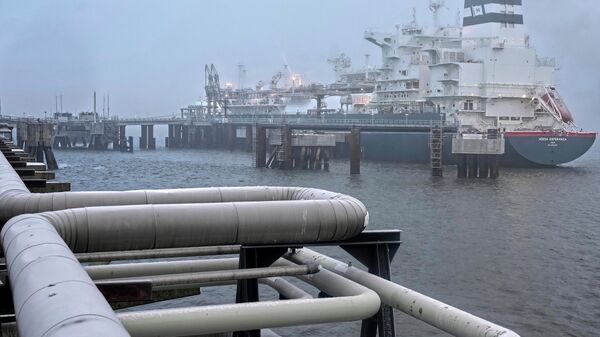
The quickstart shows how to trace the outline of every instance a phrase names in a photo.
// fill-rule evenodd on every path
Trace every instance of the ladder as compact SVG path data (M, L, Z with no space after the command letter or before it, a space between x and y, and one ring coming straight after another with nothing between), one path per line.
M443 129L438 126L433 126L430 131L430 159L432 172L432 176L437 177L443 177L443 165L442 161L443 147Z

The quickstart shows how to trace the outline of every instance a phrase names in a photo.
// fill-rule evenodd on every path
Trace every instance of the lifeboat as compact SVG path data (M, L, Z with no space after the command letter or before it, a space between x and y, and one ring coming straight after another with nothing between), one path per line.
M573 116L571 112L564 102L555 90L547 91L547 93L541 97L541 100L556 114L560 117L562 121L569 124L574 122Z

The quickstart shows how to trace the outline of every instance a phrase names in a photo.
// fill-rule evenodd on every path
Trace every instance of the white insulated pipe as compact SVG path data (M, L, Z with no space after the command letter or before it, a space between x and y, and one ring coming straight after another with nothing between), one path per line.
M294 255L289 255L289 259L299 264L319 264L324 268L373 290L378 293L382 302L428 324L457 337L520 337L515 332L422 294L354 267L348 265L309 249L297 250Z
M362 320L372 316L379 310L380 302L378 295L371 290L326 270L322 270L315 274L303 276L320 289L333 296L342 296L322 299L298 299L282 301L245 303L187 308L165 309L117 314L119 318L132 337L159 337L194 336L225 332L251 330L287 326L314 324L333 322ZM289 266L294 264L287 262Z
M368 215L352 203L345 200L301 200L291 201L215 203L205 204L147 205L93 207L42 213L34 215L48 220L56 229L75 253L206 246L237 244L269 244L326 242L348 239L360 234L366 226ZM10 225L10 220L5 227Z
M184 204L207 203L279 201L336 201L337 205L331 204L328 208L337 210L340 206L361 214L365 225L368 223L368 213L364 205L358 200L350 196L333 192L311 188L289 187L235 187L149 190L127 191L64 192L39 194L30 193L18 175L4 156L0 154L0 211L0 225L17 215L86 207L105 206L160 204Z
M12 291L19 337L61 337L98 336L125 337L129 336L112 309L52 225L44 217L26 215L10 220L11 226L7 227L1 232L0 241L5 254L9 278Z
M231 199L240 194L240 199L257 199L270 197L275 200L288 199L292 200L253 202L227 202L202 204L114 206L84 208L17 216L7 221L0 234L0 240L5 256L15 304L19 333L21 337L75 336L84 331L91 336L98 335L126 336L110 308L72 252L92 252L244 244L323 242L350 238L360 233L368 223L368 213L362 204L356 199L321 190L285 188L243 188L239 189L209 189L211 193L217 192L221 200ZM10 203L19 184L0 178L0 204L7 202L1 210L20 206ZM20 191L19 196L40 196ZM31 200L24 199L26 208ZM178 194L166 194L168 199ZM10 170L0 170L0 175ZM110 194L102 194L102 198Z

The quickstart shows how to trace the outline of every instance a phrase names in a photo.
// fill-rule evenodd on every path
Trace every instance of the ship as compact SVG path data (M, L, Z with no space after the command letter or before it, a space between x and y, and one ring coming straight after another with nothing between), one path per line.
M502 130L506 143L506 150L501 160L503 166L555 166L573 161L587 152L595 141L597 133L584 131L576 126L573 115L559 93L554 75L558 68L554 59L540 57L530 42L530 37L525 30L522 0L465 0L462 21L454 25L438 25L438 12L444 5L443 1L430 1L430 8L434 16L434 25L429 27L419 25L414 14L412 22L405 25L397 25L395 31L384 33L367 30L363 38L380 48L382 62L367 109L376 117L393 115L415 120L438 120L445 125L456 125L457 134L485 134L489 130ZM374 134L364 133L363 140L365 157L383 160L428 161L428 134L402 133ZM450 139L446 139L444 157L452 162Z
M205 88L207 100L187 108L195 111L202 110L203 105L206 109L205 114L227 114L241 116L272 115L295 113L306 110L311 102L312 96L305 94L306 90L301 74L292 73L286 64L283 70L275 73L271 79L269 85L261 80L252 88L244 87L242 79L246 71L244 65L240 64L238 86L234 87L233 83L226 83L222 88L219 73L214 65L205 65Z
M558 67L554 59L540 56L532 45L525 27L523 0L464 0L464 9L458 11L456 24L440 24L438 16L444 5L444 0L430 0L429 8L433 14L433 26L419 25L414 9L412 22L399 24L390 32L365 31L364 38L379 49L382 64L370 67L368 53L364 69L353 69L351 60L345 53L328 60L336 73L336 81L328 85L302 83L301 77L287 69L274 75L268 88L261 80L254 88L234 87L230 84L221 87L215 67L206 65L206 89L207 103L182 109L186 111L200 111L205 115L225 115L231 117L271 117L291 114L320 119L324 123L342 120L364 121L372 124L404 121L408 125L418 125L444 128L442 159L445 164L454 164L457 158L452 152L453 138L465 135L472 137L501 134L505 143L505 150L500 159L502 166L521 167L556 166L574 161L586 153L595 142L597 132L585 131L577 126L573 115L559 92L555 77ZM416 128L408 131L360 133L364 159L425 163L431 160L430 131ZM327 108L325 97L338 96L339 108ZM287 84L278 87L281 78L287 79Z

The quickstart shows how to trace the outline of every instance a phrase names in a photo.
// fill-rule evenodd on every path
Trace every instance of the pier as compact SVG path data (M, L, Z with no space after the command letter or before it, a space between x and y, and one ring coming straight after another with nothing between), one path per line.
M260 168L328 170L331 157L342 156L348 158L350 174L360 174L360 166L362 158L369 155L364 153L361 135L365 133L385 133L396 132L429 134L429 153L432 176L443 177L445 138L452 137L447 146L451 148L452 164L457 164L457 177L462 178L499 178L500 156L505 153L505 141L502 133L494 128L483 134L457 134L457 125L444 121L427 121L392 119L342 119L308 116L276 116L264 117L232 116L228 117L203 115L199 117L142 118L76 121L61 122L49 119L39 120L12 118L1 120L17 128L17 144L25 147L28 153L41 162L45 162L50 169L56 169L57 165L50 144L62 149L76 148L79 140L87 148L93 150L107 150L111 144L114 151L133 152L134 138L126 134L126 126L138 126L142 129L139 144L140 150L156 150L155 125L168 125L168 136L164 138L167 149L217 149L251 151L253 155L252 166Z
M10 141L2 141L0 160L0 222L3 226L0 236L3 258L0 262L0 330L3 336L38 337L45 336L196 336L200 335L273 336L272 328L346 321L362 321L361 337L396 336L393 309L402 312L457 337L519 336L512 331L392 282L390 264L401 245L401 232L397 230L368 230L369 212L359 200L347 195L317 189L285 187L234 187L106 192L67 192L37 193L18 172L21 149ZM120 312L115 309L198 294L198 289L236 284L236 303L182 308L168 308ZM335 260L313 250L321 246L337 246L358 260L365 269ZM280 299L259 301L259 283L275 289ZM286 280L293 277L307 283L321 296L316 297ZM171 257L188 258L176 261L163 260ZM106 262L128 260L124 265ZM217 257L225 254L235 254L233 258ZM153 258L152 262L137 260Z
M319 116L299 115L261 116L233 115L226 117L219 115L184 115L180 117L131 118L119 118L105 119L93 118L85 114L76 119L70 117L65 119L44 119L43 123L54 126L54 133L48 136L54 148L69 149L109 150L128 152L133 151L134 139L126 134L126 126L140 127L141 135L138 141L140 150L156 150L155 125L167 125L169 134L165 138L165 146L169 149L216 149L253 151L252 165L258 168L265 167L283 169L329 169L329 159L342 156L348 158L351 174L360 174L360 160L370 154L364 152L361 140L361 133L387 133L394 132L417 133L430 133L433 127L449 134L456 133L457 127L454 123L443 121L393 119L373 119L371 115L360 118L341 118L337 115L323 115ZM0 122L12 123L17 129L17 142L25 142L30 125L34 128L38 121L31 119L4 116Z

